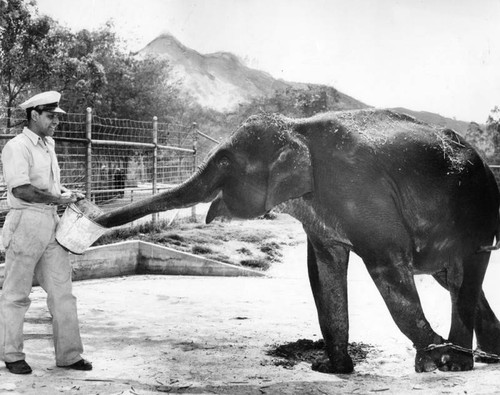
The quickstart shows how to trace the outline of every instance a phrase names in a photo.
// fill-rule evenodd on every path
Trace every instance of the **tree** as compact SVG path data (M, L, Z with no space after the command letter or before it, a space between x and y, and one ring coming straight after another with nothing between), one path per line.
M167 61L151 58L140 58L124 50L120 39L116 35L110 22L95 31L81 30L73 34L57 26L53 26L54 45L59 47L58 56L54 59L53 72L43 88L56 87L64 93L65 106L73 112L84 113L87 107L92 107L99 116L143 120L151 120L154 115L161 117L174 107L178 100L178 93L173 84L169 83L170 69Z
M0 0L0 30L4 30L7 22L7 17L6 19L7 11L7 7L8 5L7 0Z
M101 91L101 99L94 104L99 113L114 117L122 117L139 120L151 120L154 115L163 120L173 114L178 108L182 107L178 89L176 84L170 82L171 69L167 61L152 57L140 58L131 55L127 56L122 55L102 59L105 72L106 82Z
M57 22L46 16L38 16L35 1L9 0L2 16L1 44L0 49L0 97L8 110L7 119L11 118L11 108L16 106L28 96L39 91L50 90L57 90L63 93L62 106L71 112L85 112L86 107L93 107L98 114L105 117L128 118L143 120L151 120L152 116L165 117L183 108L176 85L170 82L170 68L167 61L153 58L141 58L125 50L123 44L114 32L112 23L108 23L96 31L81 30L75 33L60 26Z
M53 71L49 79L40 88L44 90L55 89L64 93L63 97L64 105L72 112L84 112L86 107L91 106L101 97L101 91L106 84L105 69L98 56L107 51L114 44L115 38L109 27L103 31L92 33L85 30L74 33L54 24L53 29L53 45L58 47L57 55L53 60Z
M500 134L500 108L499 106L495 106L491 111L486 122L487 128L492 130L495 131Z
M470 123L467 131L465 137L479 152L486 160L490 164L500 164L500 108L496 105L491 111L486 122L486 127L482 127L474 122Z
M491 163L496 153L495 135L488 128L484 129L478 124L474 122L471 122L468 127L464 137L465 137L468 142L472 144L481 155L486 160Z
M51 39L49 34L52 21L49 17L35 18L31 17L37 13L35 3L31 1L25 2L21 0L10 0L5 4L3 2L2 28L0 32L0 90L6 106L9 110L8 119L10 119L10 109L22 94L30 91L33 86L33 81L42 82L50 75L51 71L52 58L56 55L56 49L51 43Z

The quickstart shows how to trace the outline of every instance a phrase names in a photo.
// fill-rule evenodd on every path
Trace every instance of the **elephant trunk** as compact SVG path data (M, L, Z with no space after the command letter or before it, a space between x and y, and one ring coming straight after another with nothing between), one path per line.
M189 207L201 202L208 202L214 199L217 195L220 183L219 177L213 164L209 162L208 164L198 170L196 173L183 183L172 189L152 196L117 209L104 214L93 220L104 227L112 227L122 225L152 213L169 210Z

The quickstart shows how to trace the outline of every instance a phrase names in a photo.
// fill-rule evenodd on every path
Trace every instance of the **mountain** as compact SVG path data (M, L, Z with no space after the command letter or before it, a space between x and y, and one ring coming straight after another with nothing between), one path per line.
M277 79L265 72L247 67L233 54L226 52L219 52L208 54L202 54L185 46L171 34L164 34L155 39L139 51L139 55L151 55L164 57L169 60L176 78L181 81L185 90L203 106L222 112L234 111L242 104L248 103L256 98L272 96L275 92L289 89L306 89L319 85L290 82ZM335 91L335 100L337 109L367 108L368 106L340 92Z
M410 115L419 120L427 123L436 125L454 130L464 137L467 132L470 125L470 122L461 121L445 117L435 113L424 111L415 111L400 107L392 108L392 110Z
M146 46L138 53L146 55L159 55L168 59L173 69L175 76L182 81L184 88L198 101L200 105L220 111L231 111L241 103L248 102L255 97L271 95L275 90L286 88L286 83L275 79L267 73L246 67L235 55L227 52L220 52L204 55L183 45L174 37L170 35L161 35Z
M316 96L325 95L324 102L328 109L338 110L367 108L371 107L331 87L297 82L290 82L275 78L265 72L247 67L234 54L227 52L219 52L208 54L202 54L185 46L171 34L163 34L152 41L139 51L139 55L149 55L160 56L168 59L173 70L174 75L181 83L184 90L202 106L222 112L232 112L236 110L243 104L248 103L257 98L273 96L277 91L291 90L300 90ZM425 122L453 129L464 136L470 123L444 117L438 114L424 111L415 111L404 108L394 108L394 110L405 113Z

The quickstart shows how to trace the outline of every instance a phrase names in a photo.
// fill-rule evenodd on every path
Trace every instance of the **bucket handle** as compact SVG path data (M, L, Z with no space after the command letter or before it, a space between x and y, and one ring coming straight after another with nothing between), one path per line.
M74 204L72 204L69 206L77 215L77 220L78 220L85 215L84 214L84 213L77 208Z

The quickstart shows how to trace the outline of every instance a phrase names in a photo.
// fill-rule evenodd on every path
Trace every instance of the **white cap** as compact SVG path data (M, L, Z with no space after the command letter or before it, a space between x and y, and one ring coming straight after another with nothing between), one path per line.
M59 107L59 103L61 96L60 92L54 91L48 91L36 95L26 101L19 106L23 109L33 108L37 107L37 110L39 110L57 113L67 113Z

